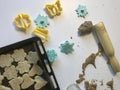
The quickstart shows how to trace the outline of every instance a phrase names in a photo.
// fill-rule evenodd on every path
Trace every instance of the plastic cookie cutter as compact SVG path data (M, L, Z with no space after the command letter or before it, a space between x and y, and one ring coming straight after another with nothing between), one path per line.
M19 29L24 31L28 30L28 29L31 25L31 21L29 15L25 14L18 14L17 17L15 17L14 21L16 25Z
M70 43L69 41L65 41L64 43L60 44L60 47L59 47L62 53L68 54L73 52L75 50L73 49L74 43Z
M77 13L78 17L82 17L85 18L85 17L88 13L87 9L85 5L79 5L77 9L75 10Z
M34 31L34 35L36 35L36 36L41 38L43 42L47 41L49 35L48 34L48 30L46 30L42 28L35 28Z
M52 63L56 60L57 56L57 54L55 50L53 49L48 49L47 52L48 58L51 63Z
M44 16L38 15L38 17L33 21L36 23L37 27L42 28L44 28L48 26L49 24L47 17L48 16Z
M54 3L56 4L46 4L46 9L50 17L53 17L57 15L60 15L62 11L63 10L61 5L60 0L58 0Z

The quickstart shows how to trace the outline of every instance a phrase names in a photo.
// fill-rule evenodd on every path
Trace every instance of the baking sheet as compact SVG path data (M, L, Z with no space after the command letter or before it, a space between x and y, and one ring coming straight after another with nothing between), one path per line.
M37 64L38 65L42 68L43 72L42 76L41 74L40 76L47 81L47 82L46 86L45 86L39 90L49 90L47 89L52 90L59 90L59 87L56 79L54 75L54 73L50 65L50 61L49 63L47 56L45 52L45 50L40 39L36 37L35 37L28 39L14 44L1 48L0 49L0 55L3 54L12 54L15 49L22 49L20 48L25 49L23 50L27 53L30 51L37 52L38 56L39 56L39 60ZM3 80L3 84L2 85L10 87L8 86L10 86L7 79L6 78ZM33 85L28 88L24 90L34 90L34 85ZM0 73L3 74L4 70L4 68L0 68ZM15 66L18 64L15 62L14 62L11 64ZM49 66L50 72L48 69ZM42 54L41 52L42 49ZM51 78L52 77L54 78Z

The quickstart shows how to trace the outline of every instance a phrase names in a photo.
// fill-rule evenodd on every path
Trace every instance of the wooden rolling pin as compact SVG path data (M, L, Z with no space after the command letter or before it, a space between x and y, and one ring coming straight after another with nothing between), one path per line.
M97 36L99 41L103 48L103 49L109 60L110 64L115 72L118 73L116 72L120 72L120 65L118 61L115 56L114 51L114 47L113 49L112 43L108 35L105 27L103 23L104 22L99 22L99 23L93 26L93 28Z

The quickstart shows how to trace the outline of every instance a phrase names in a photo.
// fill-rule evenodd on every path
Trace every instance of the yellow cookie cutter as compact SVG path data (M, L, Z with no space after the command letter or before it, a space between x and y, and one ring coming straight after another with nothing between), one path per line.
M43 42L46 42L49 36L48 32L49 31L42 28L35 28L33 34L34 32L34 35L41 38Z
M62 11L63 10L61 5L60 0L58 0L54 3L56 4L46 4L46 9L48 13L50 16L51 17L53 17L57 15L60 15Z
M21 30L25 31L29 29L28 28L31 26L31 21L29 15L25 14L18 14L16 18L15 16L14 22L15 22L17 27Z

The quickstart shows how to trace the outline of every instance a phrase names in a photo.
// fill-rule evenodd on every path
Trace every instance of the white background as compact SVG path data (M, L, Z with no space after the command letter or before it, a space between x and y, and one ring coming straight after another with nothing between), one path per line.
M106 27L108 33L113 44L115 50L116 56L120 63L120 32L119 34L120 26L120 1L118 0L61 0L62 8L63 6L63 11L61 15L56 17L52 19L48 18L50 25L46 28L47 30L48 28L50 37L49 41L45 44L46 49L50 49L51 48L55 49L58 55L58 56L57 60L53 63L53 68L61 90L66 90L66 87L70 84L75 83L75 80L78 79L78 75L82 72L82 68L81 67L84 62L86 57L87 57L92 53L96 53L98 47L93 35L94 34L91 34L81 37L77 35L78 27L86 20L90 20L95 24L101 21L103 21ZM33 36L32 33L33 30L36 26L34 22L33 22L39 13L40 14L46 16L47 16L46 12L44 11L46 3L53 3L56 1L54 0L0 0L0 47L1 47L20 41ZM114 88L115 90L119 90L120 89L119 82L120 84L120 79L112 73L112 71L106 62L107 62L105 58L101 57L97 57L96 62L96 64L97 68L95 69L92 65L88 65L86 69L86 80L98 79L97 80L98 84L100 84L99 80L100 82L102 79L104 83L111 80L113 77L114 83ZM18 13L26 13L30 15L32 21L32 25L30 29L27 33L24 33L16 29L13 21L15 17L16 17ZM74 51L72 54L66 55L60 52L59 46L61 42L67 41L65 40L67 40L74 43ZM77 17L75 10L78 6L79 4L83 5L87 5L86 6L88 10L88 14L85 18ZM105 83L103 88L103 86L98 86L98 90L102 90L107 88L106 84ZM84 83L80 84L80 87L84 90ZM72 39L69 38L72 37Z

